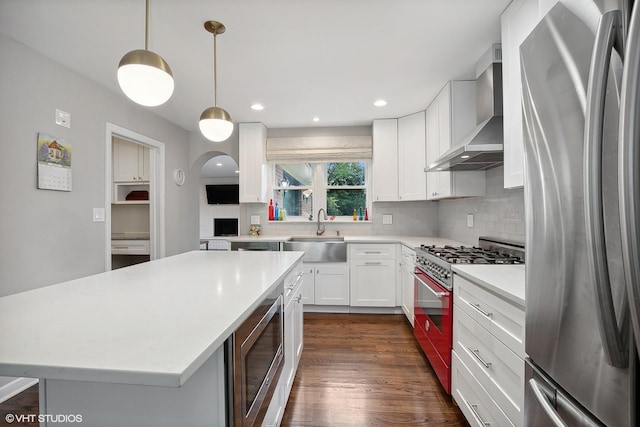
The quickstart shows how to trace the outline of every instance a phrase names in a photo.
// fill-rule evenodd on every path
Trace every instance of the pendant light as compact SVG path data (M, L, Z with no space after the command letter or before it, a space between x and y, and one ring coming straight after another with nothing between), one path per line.
M119 64L117 75L118 82L125 95L133 101L141 105L153 107L165 103L172 95L174 88L173 74L168 64L162 57L148 49L149 35L149 0L146 0L145 39L145 48L131 51L124 55Z
M200 117L199 126L201 133L208 139L214 142L221 142L227 139L232 134L234 127L232 119L229 113L223 109L217 106L217 89L216 76L217 72L216 61L216 36L225 32L225 27L222 23L215 21L208 21L203 25L207 31L213 34L214 38L213 57L213 74L214 96L214 106L203 111Z

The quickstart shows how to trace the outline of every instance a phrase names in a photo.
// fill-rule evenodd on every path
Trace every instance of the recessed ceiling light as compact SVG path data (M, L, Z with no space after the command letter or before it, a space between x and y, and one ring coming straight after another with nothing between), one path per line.
M264 106L258 103L253 103L250 108L257 111L260 111L264 109Z
M470 157L469 155L465 155L461 156L462 159L466 159Z
M387 102L384 100L383 99L379 99L374 102L374 106L379 107L381 107L387 105Z
M237 170L233 171L237 174L239 173L239 170Z
M314 122L318 122L320 120L319 117L314 117L313 120Z
M216 166L220 166L219 167L224 165L221 163L216 163Z
M436 168L436 170L442 170L442 167L438 167L440 168Z

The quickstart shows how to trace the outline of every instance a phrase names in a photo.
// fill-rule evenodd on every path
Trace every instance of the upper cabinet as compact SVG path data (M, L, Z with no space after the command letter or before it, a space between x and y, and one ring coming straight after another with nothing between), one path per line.
M112 143L113 157L113 182L149 182L150 173L150 150L142 145L118 138L114 138Z
M475 81L449 81L426 110L426 165L430 164L453 146L459 143L464 136L473 129L476 124L475 103ZM485 195L485 172L427 172L426 177L426 200L436 200L451 197L460 197Z
M402 201L421 200L426 200L425 158L426 152L425 119L426 121L425 110L398 119L398 200Z
M373 160L372 164L373 172L373 202L392 201L397 201L399 196L398 193L398 119L381 119L373 121Z
M239 166L240 170L239 179L239 188L240 192L239 199L240 203L267 203L267 175L266 150L267 128L261 123L239 123Z
M557 0L514 0L501 16L502 53L504 106L503 110L504 130L504 188L522 187L524 183L523 132L521 95L522 91L519 55L519 47L546 13L554 6Z

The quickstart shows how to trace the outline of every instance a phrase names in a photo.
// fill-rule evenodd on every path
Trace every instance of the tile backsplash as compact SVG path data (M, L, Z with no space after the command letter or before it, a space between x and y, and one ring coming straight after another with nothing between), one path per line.
M525 237L525 220L524 197L523 189L503 189L503 167L486 170L486 195L482 197L477 197L440 201L438 212L439 235L469 244L477 244L478 236L488 236L523 242ZM467 227L467 218L469 214L473 215L473 228Z
M482 197L475 197L446 200L435 202L420 201L416 202L396 202L374 203L370 214L371 222L342 222L338 223L326 222L326 235L335 235L338 231L343 235L393 235L436 236L453 239L464 244L473 245L477 244L479 236L488 236L524 242L525 225L524 200L523 189L503 189L503 168L499 167L486 171L486 195ZM314 235L317 227L316 221L269 223L267 219L267 204L242 204L231 209L238 209L239 225L239 234L248 235L251 215L259 215L262 228L262 235L272 236L283 235ZM206 207L206 201L201 194L201 233L209 234L213 217L233 216L236 211L214 212L214 207ZM391 215L393 224L383 224L383 215ZM467 218L469 214L473 215L473 227L467 227Z

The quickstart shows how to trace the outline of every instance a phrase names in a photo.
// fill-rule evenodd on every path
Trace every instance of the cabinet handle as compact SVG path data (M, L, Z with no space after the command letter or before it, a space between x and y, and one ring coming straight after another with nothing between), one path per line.
M379 251L364 251L365 254L380 254L383 252Z
M366 262L363 264L368 265L380 265L383 263L379 262Z
M475 350L470 347L468 347L468 349L475 357L478 361L483 364L485 368L487 368L491 367L492 363L491 362L487 362L481 357L479 353L479 349L475 349Z
M313 269L310 269L310 274L313 274Z
M296 302L299 303L301 302L302 296L303 295L299 294L296 299Z
M470 305L486 317L490 318L493 314L492 312L488 312L482 309L480 305L481 304L470 304Z
M486 422L482 419L477 411L477 405L473 404L472 404L468 401L465 400L466 403L470 408L473 414L477 419L483 426L488 427L491 425L489 422Z

